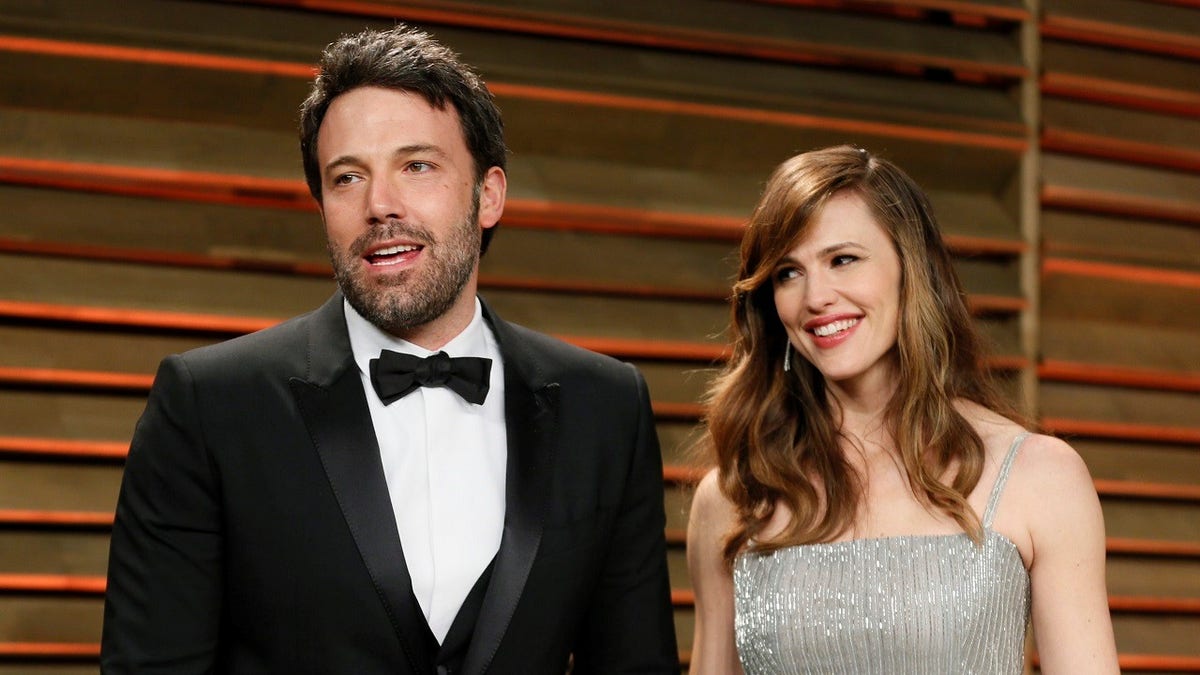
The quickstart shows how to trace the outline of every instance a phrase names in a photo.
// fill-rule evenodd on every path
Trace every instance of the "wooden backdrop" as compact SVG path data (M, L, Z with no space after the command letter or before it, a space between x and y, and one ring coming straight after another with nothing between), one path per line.
M681 648L686 661L693 619L682 543L693 468L684 451L695 430L700 392L724 353L725 298L739 232L770 168L796 151L849 141L896 160L930 190L955 252L978 321L996 346L994 365L1016 400L1048 430L1067 436L1091 466L1107 518L1110 599L1122 662L1127 673L1200 673L1200 8L1198 0L487 0L264 0L235 3L209 0L0 0L0 673L95 673L109 529L124 453L160 357L256 329L317 306L333 289L317 214L303 184L294 126L320 48L339 34L401 20L425 27L481 69L504 109L512 155L509 210L483 267L483 292L505 317L638 364L650 382L664 448L672 580Z

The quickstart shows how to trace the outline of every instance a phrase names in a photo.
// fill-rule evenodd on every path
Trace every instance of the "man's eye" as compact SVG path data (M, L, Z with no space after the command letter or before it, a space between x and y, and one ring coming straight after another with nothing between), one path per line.
M344 185L349 184L355 181L357 177L352 174L343 174L335 177L333 181L334 185Z
M408 166L409 171L415 173L421 173L429 171L433 168L431 164L421 161L413 161Z

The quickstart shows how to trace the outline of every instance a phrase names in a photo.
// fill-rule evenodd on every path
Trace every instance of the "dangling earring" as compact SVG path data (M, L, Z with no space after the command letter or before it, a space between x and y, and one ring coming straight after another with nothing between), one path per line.
M790 355L792 350L791 347L790 340L785 343L785 357L783 365L783 372L790 372Z

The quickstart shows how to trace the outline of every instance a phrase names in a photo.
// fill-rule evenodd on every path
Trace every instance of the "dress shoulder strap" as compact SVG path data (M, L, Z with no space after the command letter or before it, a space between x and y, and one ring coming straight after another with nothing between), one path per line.
M1023 441L1031 434L1027 431L1021 431L1014 439L1004 459L990 495L985 511L983 521L983 526L989 529L994 518L996 508L1010 472L1012 464Z

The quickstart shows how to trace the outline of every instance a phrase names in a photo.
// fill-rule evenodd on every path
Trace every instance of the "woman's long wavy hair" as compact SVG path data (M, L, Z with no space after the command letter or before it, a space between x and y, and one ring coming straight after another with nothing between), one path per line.
M998 393L983 359L984 349L965 302L965 295L925 194L900 168L859 148L840 146L797 155L781 164L772 175L745 231L732 299L732 356L708 393L703 446L718 466L721 491L736 507L738 522L723 551L728 564L753 541L755 551L766 552L787 546L831 540L851 528L860 507L863 481L838 447L843 438L837 411L828 399L822 374L802 358L791 358L791 372L782 367L789 342L775 308L772 273L779 261L804 239L815 216L834 193L851 191L862 197L895 246L902 269L897 343L893 349L896 366L896 389L885 411L885 425L896 445L912 491L921 501L949 515L978 542L983 527L966 500L982 475L984 442L954 406L962 398L1012 415L1011 408ZM781 502L794 515L784 531L764 542L759 536Z

